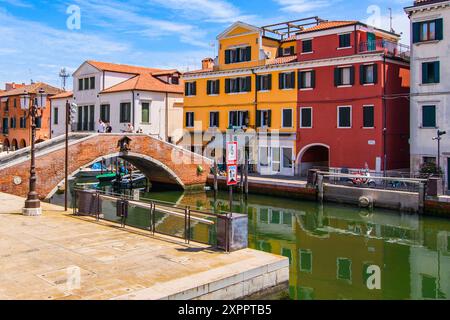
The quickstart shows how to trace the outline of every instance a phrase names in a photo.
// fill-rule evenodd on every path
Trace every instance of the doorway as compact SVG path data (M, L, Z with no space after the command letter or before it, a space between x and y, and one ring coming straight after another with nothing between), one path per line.
M298 162L298 174L303 177L307 176L309 169L316 169L327 170L330 166L330 150L328 146L320 144L313 144L305 147L301 150L299 154L297 164Z

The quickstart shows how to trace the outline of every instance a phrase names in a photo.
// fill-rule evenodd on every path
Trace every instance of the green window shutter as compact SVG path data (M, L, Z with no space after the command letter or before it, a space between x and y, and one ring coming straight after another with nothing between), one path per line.
M261 82L260 84L262 77L259 75L257 75L256 78L256 90L259 91L261 90Z
M252 50L251 46L250 46L246 48L246 61L251 61L251 55L252 51L251 48Z
M270 128L272 125L271 126L272 122L272 110L269 110L268 113L268 127Z
M413 43L417 43L420 42L420 23L416 22L418 23L413 23Z
M360 83L361 85L365 84L366 81L365 76L365 67L366 66L362 65L360 67Z
M291 80L292 88L296 88L296 74L297 73L293 72L289 75L291 76Z
M443 19L441 18L435 20L436 32L436 40L443 40Z
M230 62L231 58L231 51L229 50L225 50L225 64L230 64L231 60Z
M268 90L271 90L272 88L272 74L269 74L268 77Z
M311 72L311 87L314 88L315 88L316 82L316 72L317 71L313 70Z
M434 81L435 79L434 83L440 83L440 63L441 62L437 61L433 63L434 69L434 77L435 75Z
M428 83L428 63L422 63L422 83L424 84Z
M350 68L350 84L353 85L354 85L355 81L355 67L353 66L351 67Z
M250 92L251 90L252 82L252 78L251 76L247 76L245 81L246 85L245 87L247 92Z
M341 72L340 68L335 68L334 73L334 83L336 87L340 85L341 83Z
M207 95L210 95L211 93L211 85L212 81L210 80L208 80L207 83Z
M280 46L280 48L278 48L278 57L282 57L283 55L283 50Z
M216 94L220 94L220 80L216 80Z
M299 88L303 88L302 76L303 72L299 71L298 72L298 84Z
M259 128L261 127L261 111L259 110L257 110L256 115L256 127Z
M291 46L290 49L291 55L295 55L295 46Z
M284 89L284 74L280 73L279 74L279 89Z
M185 83L185 95L188 96L188 83Z
M193 94L195 97L196 93L196 89L197 85L196 87L196 82L193 82Z
M225 79L225 93L230 93L230 79Z

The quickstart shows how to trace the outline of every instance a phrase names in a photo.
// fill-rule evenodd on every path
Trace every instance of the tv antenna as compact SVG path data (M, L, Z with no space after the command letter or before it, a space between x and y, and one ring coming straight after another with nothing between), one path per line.
M392 12L392 8L388 8L388 9L390 13L390 32L395 33L395 30L393 28L393 19Z
M66 68L62 68L59 74L59 76L61 79L62 83L62 87L65 92L66 89L66 81L70 76L67 72Z

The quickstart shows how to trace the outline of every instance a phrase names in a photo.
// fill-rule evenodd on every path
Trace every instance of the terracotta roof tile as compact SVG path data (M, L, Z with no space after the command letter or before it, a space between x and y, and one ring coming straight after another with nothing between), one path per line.
M62 90L42 82L38 82L33 84L3 92L0 93L0 97L4 97L22 95L25 91L31 94L36 94L41 88L44 89L45 93L49 95L53 95L61 93Z
M101 94L119 92L135 90L146 91L166 92L173 93L177 93L184 94L184 89L183 83L182 81L177 85L165 83L165 82L161 80L156 78L149 73L142 73L132 78L100 92Z
M316 31L325 30L340 27L346 26L353 25L358 23L358 21L325 21L315 26L311 27L299 32L299 34L311 32Z
M120 64L111 63L105 62L101 62L90 60L86 61L96 68L103 71L107 71L123 73L134 74L148 73L161 72L166 70L136 66L135 66Z
M213 68L210 68L206 69L202 69L190 71L184 73L183 75L189 75L193 74L208 73L214 71Z
M65 91L67 92L63 92L59 94L53 96L49 99L58 99L69 98L73 97L73 92L71 91Z

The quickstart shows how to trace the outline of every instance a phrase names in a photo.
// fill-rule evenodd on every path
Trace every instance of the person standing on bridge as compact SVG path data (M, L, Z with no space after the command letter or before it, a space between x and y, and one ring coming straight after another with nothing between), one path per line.
M112 128L110 123L108 123L110 122L106 123L106 127L105 132L108 133L112 133Z
M105 133L106 126L104 122L103 123L102 119L99 119L98 128L97 132L100 133Z

